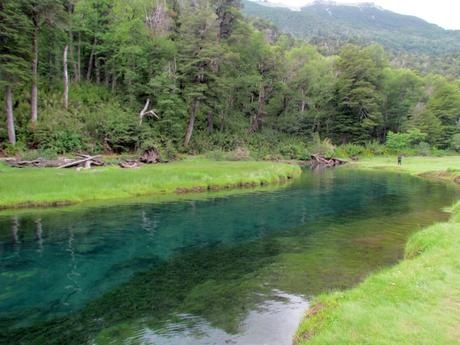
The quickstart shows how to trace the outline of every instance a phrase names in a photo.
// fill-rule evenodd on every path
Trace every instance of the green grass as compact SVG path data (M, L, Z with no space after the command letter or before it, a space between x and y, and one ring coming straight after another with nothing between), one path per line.
M382 169L403 172L426 177L440 178L446 180L450 180L455 181L456 178L460 176L460 156L447 156L445 157L404 157L401 166L398 166L396 157L382 157L368 158L352 163L351 166L360 168L371 169Z
M373 274L357 287L348 291L325 294L317 297L299 328L294 341L297 344L319 345L338 344L406 344L429 345L460 344L460 202L452 210L452 216L449 222L434 225L413 235L406 246L406 258L395 267ZM402 167L396 167L394 159L382 158L363 160L353 166L364 168L393 169L421 176L450 172L449 175L458 176L457 170L460 166L460 157L446 157L444 158L405 158Z
M189 159L166 164L144 166L139 169L122 169L118 167L105 167L87 170L65 169L42 169L34 168L18 169L0 165L0 208L43 206L49 206L87 201L115 199L144 195L193 192L275 183L300 174L301 170L298 166L268 162L243 161L239 162L219 162L202 159Z

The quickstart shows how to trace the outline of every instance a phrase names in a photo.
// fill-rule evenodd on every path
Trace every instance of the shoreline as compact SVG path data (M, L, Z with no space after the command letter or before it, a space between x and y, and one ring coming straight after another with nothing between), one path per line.
M372 273L354 288L342 291L325 293L314 298L298 328L292 344L299 345L319 344L323 345L359 343L399 344L450 344L452 340L449 333L450 324L460 321L460 308L444 314L441 312L450 306L443 306L443 300L455 299L460 293L457 283L431 277L437 271L453 270L460 259L456 238L460 235L460 200L448 210L451 214L448 221L432 225L414 233L405 245L405 255L403 260L391 267ZM449 158L410 158L408 165L399 167L391 163L390 158L370 159L352 163L350 168L372 170L377 169L408 174L422 178L457 184L460 183L459 172L456 168L460 162L458 158L449 162ZM453 281L460 282L460 272L454 270ZM418 291L421 280L425 285L426 291ZM428 171L425 165L417 166L422 162L432 166L433 170ZM443 296L436 296L438 290L445 291ZM436 299L441 300L439 305L432 306ZM451 164L453 168L441 164ZM392 330L390 335L388 329Z

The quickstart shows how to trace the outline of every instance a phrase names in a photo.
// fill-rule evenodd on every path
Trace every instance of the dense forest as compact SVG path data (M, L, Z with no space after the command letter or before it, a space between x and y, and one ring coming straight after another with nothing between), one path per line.
M385 48L393 66L415 69L425 74L430 72L442 74L450 78L460 78L460 30L446 30L440 27L413 16L403 15L386 10L371 3L352 4L336 3L329 1L316 0L297 11L286 8L280 8L263 1L243 0L243 13L249 16L255 16L269 20L275 24L281 31L286 32L317 46L321 53L328 55L338 54L342 46L348 43L360 45L379 44Z
M42 155L82 152L124 153L154 147L170 158L178 152L196 153L245 149L257 158L305 158L313 151L326 153L339 145L350 155L365 149L378 153L388 149L396 151L407 149L426 154L439 149L460 149L460 81L435 74L421 75L415 71L392 67L385 49L378 45L361 46L348 44L341 47L337 55L323 56L316 47L279 32L272 24L257 18L243 18L239 0L0 0L0 80L6 126L0 127L0 144L4 154L21 154L33 152Z

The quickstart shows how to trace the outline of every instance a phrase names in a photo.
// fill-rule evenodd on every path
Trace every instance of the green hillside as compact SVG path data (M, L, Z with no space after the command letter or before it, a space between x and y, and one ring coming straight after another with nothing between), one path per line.
M334 54L338 52L340 47L348 43L363 45L375 43L383 45L391 54L393 64L399 67L407 67L416 68L423 72L435 72L457 77L460 75L460 63L457 56L460 51L460 30L447 30L416 17L398 14L381 8L369 3L365 3L358 5L341 5L318 1L304 7L299 12L286 8L270 7L261 2L254 2L247 0L243 0L244 7L243 12L247 15L260 17L271 21L282 31L319 46L322 52L328 54Z

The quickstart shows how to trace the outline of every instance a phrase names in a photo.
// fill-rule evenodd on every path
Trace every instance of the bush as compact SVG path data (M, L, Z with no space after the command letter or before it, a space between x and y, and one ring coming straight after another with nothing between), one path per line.
M426 134L421 132L419 129L412 129L405 133L394 133L390 131L387 136L386 147L394 153L402 152L413 147L421 142L426 138Z
M23 160L34 160L40 158L51 159L55 159L59 156L58 155L54 150L29 150L20 155Z
M206 155L207 158L211 160L218 161L224 161L225 159L225 152L220 150L215 150L208 152Z
M453 136L450 143L450 147L454 150L458 152L460 152L460 133L458 133L454 135Z
M7 156L22 156L23 153L26 152L26 145L22 142L19 141L14 145L7 143L4 144L2 148L2 150L6 157Z
M207 153L206 156L209 159L217 161L236 161L247 160L251 159L251 155L249 149L242 147L237 148L237 149L227 152L220 150L215 150Z
M314 133L312 140L312 142L309 147L309 151L313 154L317 154L322 155L329 158L334 156L336 148L332 143L330 139L326 138L323 140L321 140L318 133Z
M362 155L365 151L365 147L355 144L346 144L338 147L335 153L337 156L344 157L354 157Z
M430 144L425 142L422 142L418 144L416 148L417 155L424 156L430 156L432 152L431 146Z
M225 156L227 160L234 161L248 160L251 158L250 151L246 148L243 147L239 147L234 150L227 153Z
M281 145L279 149L279 153L285 158L287 159L291 159L306 160L310 158L310 154L308 150L305 146L305 145L298 143L290 143L282 145Z
M385 155L388 154L388 150L386 146L377 142L370 142L365 145L367 155L372 156L377 155L377 156L381 155Z

